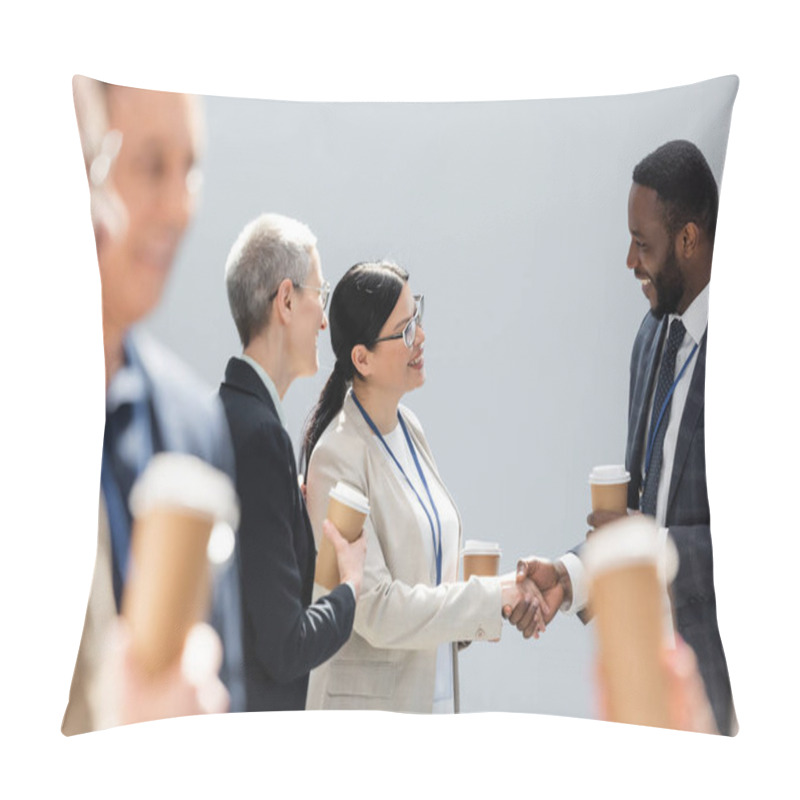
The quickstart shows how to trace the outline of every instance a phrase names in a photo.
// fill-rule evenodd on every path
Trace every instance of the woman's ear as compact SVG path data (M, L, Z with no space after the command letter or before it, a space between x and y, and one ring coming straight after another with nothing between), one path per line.
M356 372L362 377L366 377L371 373L372 363L372 353L364 344L358 344L351 349L351 360Z

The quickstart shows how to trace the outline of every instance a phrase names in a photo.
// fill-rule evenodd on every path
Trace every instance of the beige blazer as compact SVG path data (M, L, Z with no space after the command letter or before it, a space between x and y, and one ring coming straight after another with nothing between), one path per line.
M500 638L502 626L500 580L472 577L469 582L444 583L437 587L431 582L430 569L417 533L417 523L405 491L382 450L382 445L368 426L348 392L341 412L325 430L312 454L307 475L307 504L318 550L331 487L340 479L351 484L368 496L371 510L365 525L367 550L364 574L351 638L330 660L311 672L306 709L375 709L424 713L432 712L437 647L442 643ZM418 453L441 483L436 465L418 420L406 407L399 408ZM455 706L458 711L458 681L456 647L454 643ZM459 516L459 550L461 541L461 521Z

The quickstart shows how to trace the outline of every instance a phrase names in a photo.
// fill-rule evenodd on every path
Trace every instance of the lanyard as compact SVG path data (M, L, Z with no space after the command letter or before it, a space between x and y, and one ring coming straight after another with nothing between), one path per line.
M428 520L431 530L436 566L436 585L441 584L442 564L442 532L441 523L436 506L413 444L399 410L397 414L400 425L405 437L419 476L428 496L436 520L438 531L438 547L436 534L430 512L403 468L373 421L356 397L355 393L351 392L351 396L365 420L393 460L419 502Z
M646 481L649 470L653 447L657 433L667 408L677 385L683 376L698 348L698 344L696 343L678 375L673 382L663 402L657 418L656 423L651 430L646 451L645 464L645 472L643 486Z

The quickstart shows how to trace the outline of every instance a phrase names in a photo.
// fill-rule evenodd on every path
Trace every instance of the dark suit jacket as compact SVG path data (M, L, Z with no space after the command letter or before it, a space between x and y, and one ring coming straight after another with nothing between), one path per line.
M129 346L140 362L147 382L157 452L166 451L190 453L224 471L233 479L234 457L228 429L220 403L208 386L203 383L172 353L144 332L134 330L129 335ZM95 570L84 627L62 730L66 736L112 725L108 700L98 683L98 673L109 628L117 613L111 588L111 548L107 515L101 497L101 507ZM225 645L225 657L220 676L230 691L232 708L244 694L243 679L237 671L236 649L240 646L240 613L237 594L234 599L229 596L230 586L223 591L215 584L212 620Z
M726 661L717 624L709 507L706 481L704 427L704 392L707 332L701 342L679 430L665 519L665 523L677 547L680 561L679 570L672 588L678 632L695 651L720 732L729 733L733 717L732 697ZM667 319L658 320L648 311L637 334L632 353L626 467L631 475L628 504L631 509L639 509L642 461L648 424L647 417L663 340L667 329Z
M248 710L301 710L305 708L309 671L331 657L350 637L356 603L350 588L344 584L311 605L316 556L313 534L300 489L291 439L281 424L274 403L261 378L249 364L238 358L231 358L219 392L232 434L236 465L236 481L241 507L237 557L241 587L243 650Z

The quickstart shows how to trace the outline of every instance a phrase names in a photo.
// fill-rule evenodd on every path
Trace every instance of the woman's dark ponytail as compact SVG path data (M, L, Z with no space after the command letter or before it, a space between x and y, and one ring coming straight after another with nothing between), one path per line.
M312 411L305 430L301 458L300 472L304 472L304 464L307 469L313 449L321 435L342 408L348 387L348 378L338 359L321 393L319 399Z
M303 438L300 471L307 469L313 450L321 435L342 408L349 384L356 376L351 358L352 348L361 343L370 349L395 306L408 276L407 271L389 261L359 263L350 268L337 284L331 297L329 325L332 346L336 360L334 369L323 389L316 405L310 415Z

